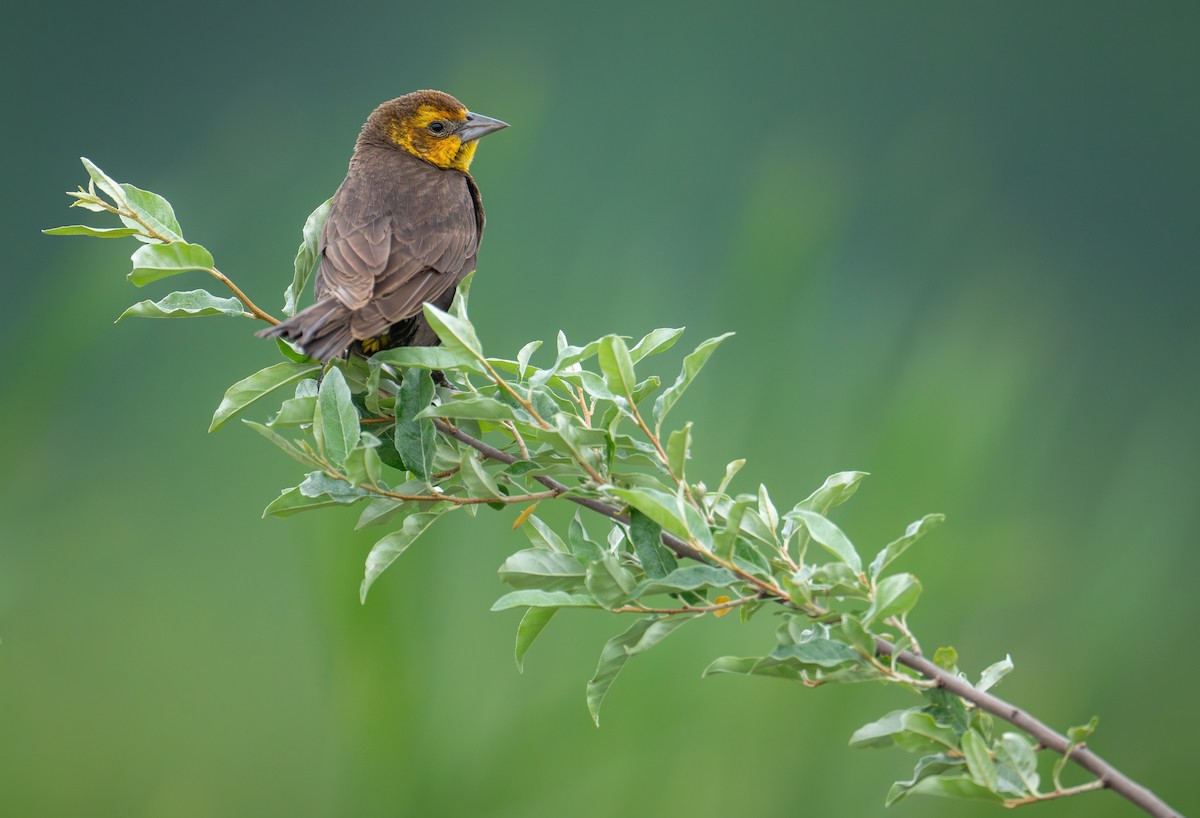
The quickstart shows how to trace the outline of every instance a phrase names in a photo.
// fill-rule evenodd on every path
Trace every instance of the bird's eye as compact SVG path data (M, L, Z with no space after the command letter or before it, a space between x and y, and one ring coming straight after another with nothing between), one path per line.
M428 129L431 133L439 135L445 131L446 127L445 123L441 121L434 121L428 125Z

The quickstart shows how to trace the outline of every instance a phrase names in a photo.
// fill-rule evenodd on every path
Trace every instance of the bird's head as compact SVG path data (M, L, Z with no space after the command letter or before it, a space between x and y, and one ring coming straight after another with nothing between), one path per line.
M424 90L410 93L382 104L375 109L364 127L362 137L397 147L442 169L454 169L467 172L474 155L478 138L508 126L505 122L468 111L456 98L438 91Z

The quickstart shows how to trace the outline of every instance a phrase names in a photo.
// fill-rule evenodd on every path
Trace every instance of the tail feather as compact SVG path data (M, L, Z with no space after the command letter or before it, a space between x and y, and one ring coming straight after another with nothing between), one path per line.
M316 303L279 324L257 333L259 337L282 337L298 345L308 356L325 362L342 354L354 340L351 329L351 311L334 298L326 298Z

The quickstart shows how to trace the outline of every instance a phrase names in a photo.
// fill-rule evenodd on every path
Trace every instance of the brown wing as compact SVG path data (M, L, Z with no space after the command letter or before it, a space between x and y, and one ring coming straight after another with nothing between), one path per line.
M474 269L483 218L477 190L470 178L454 171L444 171L390 150L384 172L365 178L352 172L340 188L323 232L321 258L314 282L318 298L330 294L352 310L351 325L354 338L368 338L384 333L391 325L420 313L423 303L434 300Z

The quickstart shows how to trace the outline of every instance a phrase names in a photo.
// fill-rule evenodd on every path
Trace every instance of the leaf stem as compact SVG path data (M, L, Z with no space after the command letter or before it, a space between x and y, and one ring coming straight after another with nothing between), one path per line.
M1005 800L1002 805L1009 808L1015 808L1024 805L1057 799L1103 789L1107 787L1105 780L1099 779L1087 783L1067 788L1058 789L1048 793L1031 795L1026 797Z

